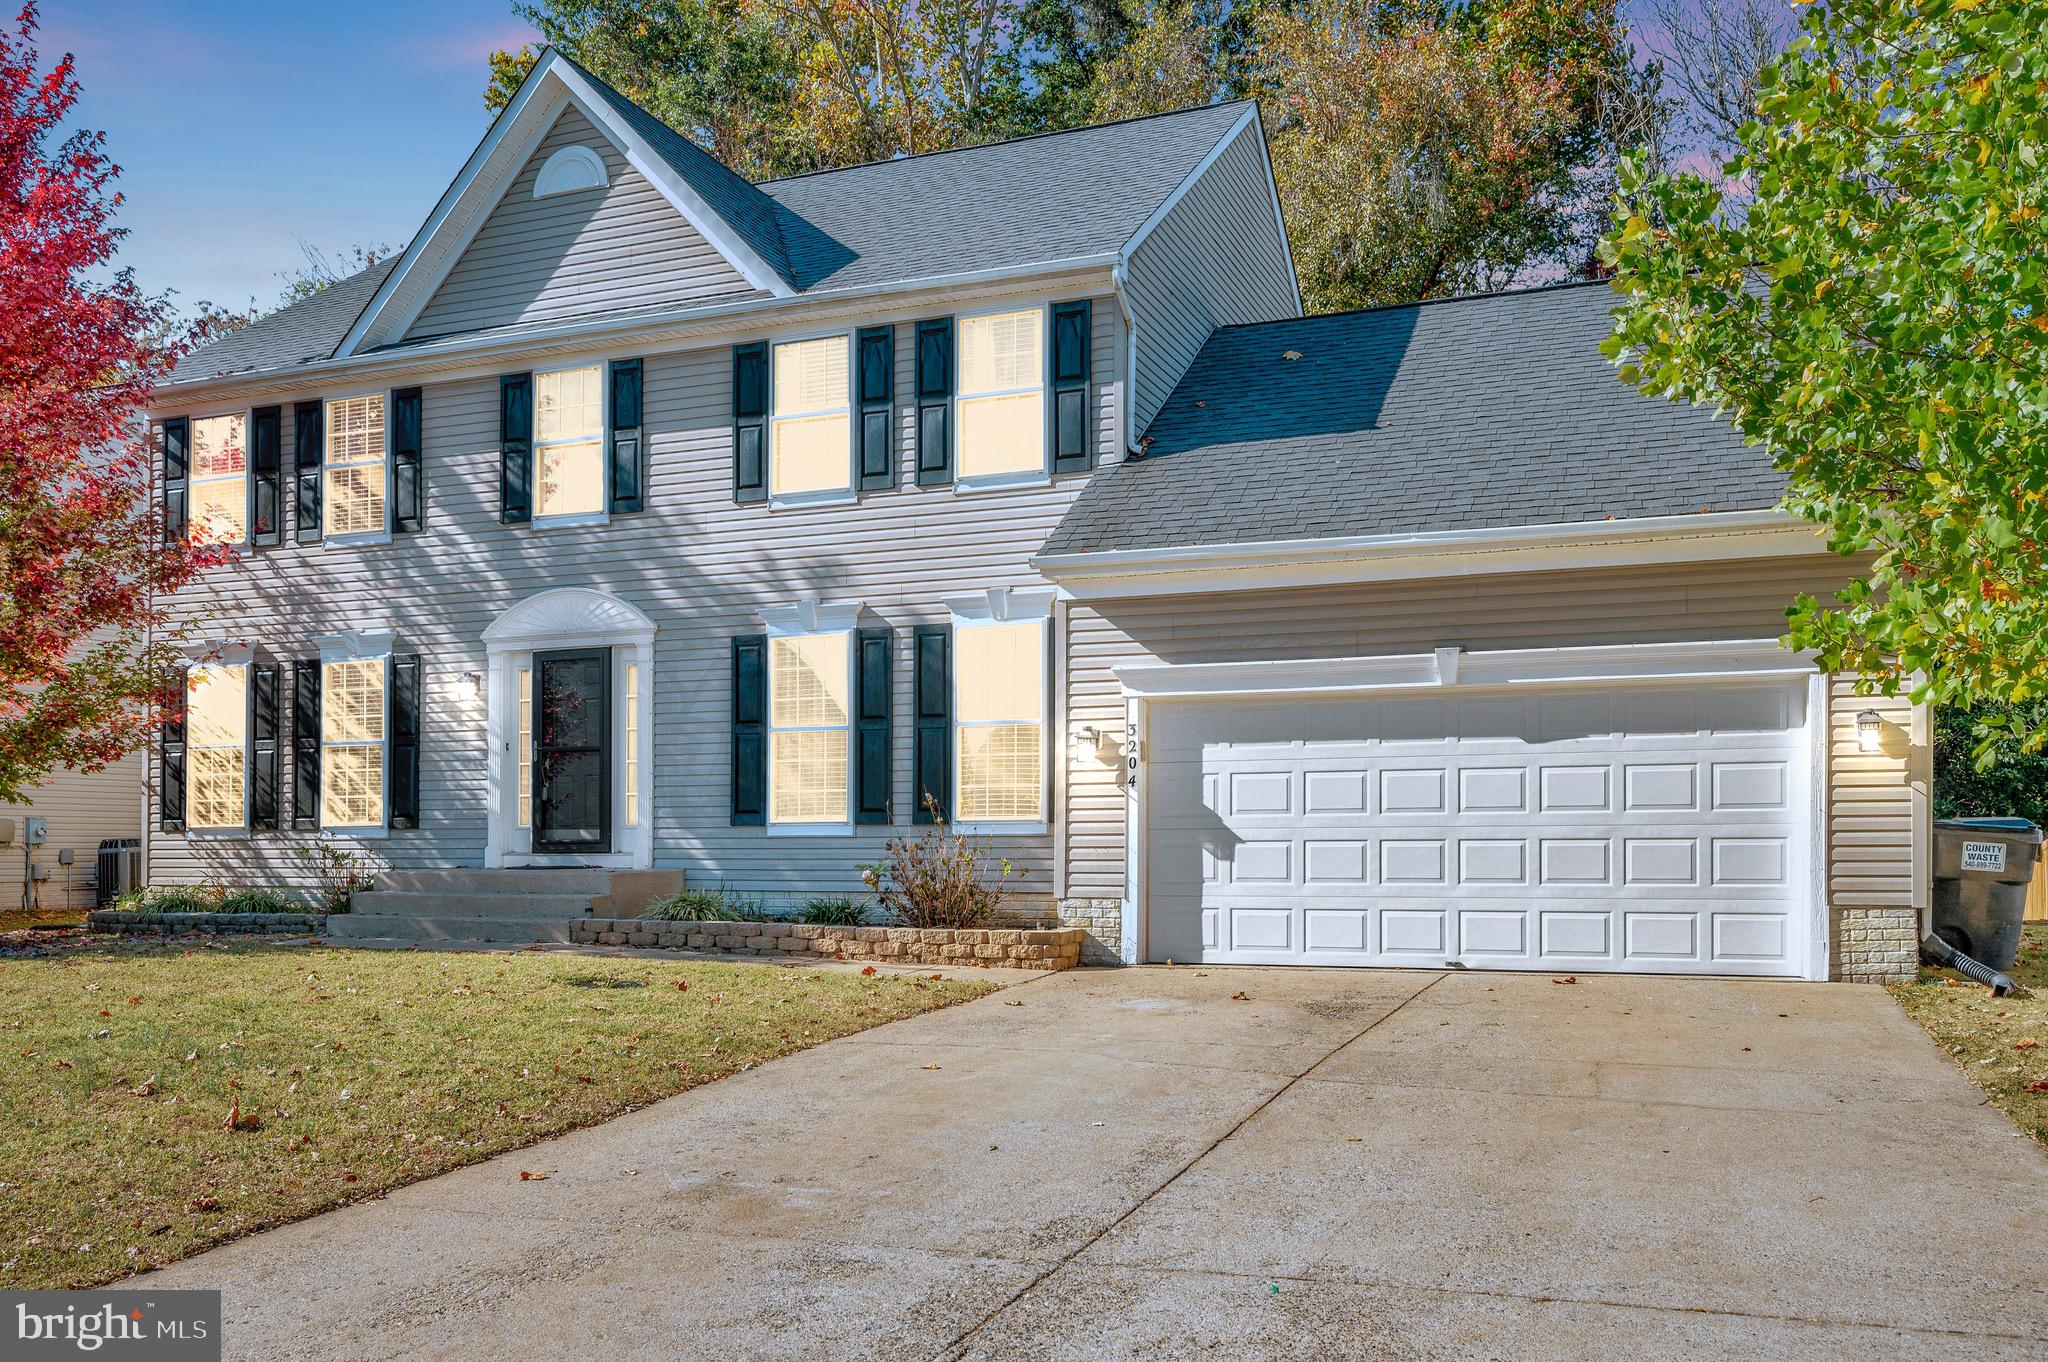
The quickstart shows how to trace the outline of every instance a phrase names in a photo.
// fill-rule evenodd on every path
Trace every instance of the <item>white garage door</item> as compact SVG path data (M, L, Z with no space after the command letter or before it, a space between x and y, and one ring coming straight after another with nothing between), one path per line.
M1798 975L1803 967L1808 916L1808 762L1803 683L1678 683L1398 698L1153 702L1147 732L1147 959L1333 965L1432 965L1454 960L1470 967Z

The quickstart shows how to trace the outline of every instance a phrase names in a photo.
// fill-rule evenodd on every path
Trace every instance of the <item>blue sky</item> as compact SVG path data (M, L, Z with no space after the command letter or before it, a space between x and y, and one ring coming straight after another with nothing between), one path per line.
M76 53L83 91L73 123L105 131L126 200L116 220L131 231L120 257L151 292L174 287L182 306L203 299L239 305L253 295L267 304L281 288L279 275L302 265L299 237L331 253L359 242L404 245L489 125L482 101L488 52L535 39L531 29L510 13L509 0L351 0L345 4L264 0L44 0L39 42L46 65L66 50Z

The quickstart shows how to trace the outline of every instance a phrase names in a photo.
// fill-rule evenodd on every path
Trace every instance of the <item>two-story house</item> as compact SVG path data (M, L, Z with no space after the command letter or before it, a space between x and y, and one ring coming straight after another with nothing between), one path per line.
M752 185L565 58L546 51L403 254L194 353L156 400L171 526L242 546L188 598L205 623L185 715L157 752L151 879L307 884L323 838L395 870L656 869L783 900L860 890L859 867L932 815L985 834L1022 870L1021 904L1090 928L1102 958L1872 976L1909 968L1924 894L1925 716L1867 698L1776 645L1785 604L1844 576L1812 531L1772 509L1781 487L1766 458L1705 415L1631 394L1597 354L1612 295L1582 286L1303 320L1256 106L1238 103Z

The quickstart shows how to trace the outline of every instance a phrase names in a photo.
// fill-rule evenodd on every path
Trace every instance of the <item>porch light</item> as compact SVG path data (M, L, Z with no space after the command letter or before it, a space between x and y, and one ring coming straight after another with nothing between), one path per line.
M1093 724L1079 725L1074 731L1072 738L1072 757L1075 762L1084 762L1096 759L1100 752L1102 741L1101 731Z
M1875 753L1881 751L1884 723L1883 715L1875 709L1866 709L1857 714L1855 722L1859 750L1864 753Z

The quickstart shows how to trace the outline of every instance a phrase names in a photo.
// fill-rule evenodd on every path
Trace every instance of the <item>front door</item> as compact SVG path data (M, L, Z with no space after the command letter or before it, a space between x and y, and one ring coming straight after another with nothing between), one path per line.
M535 853L598 854L611 852L610 648L596 648L536 653L534 669L533 788L532 848Z

